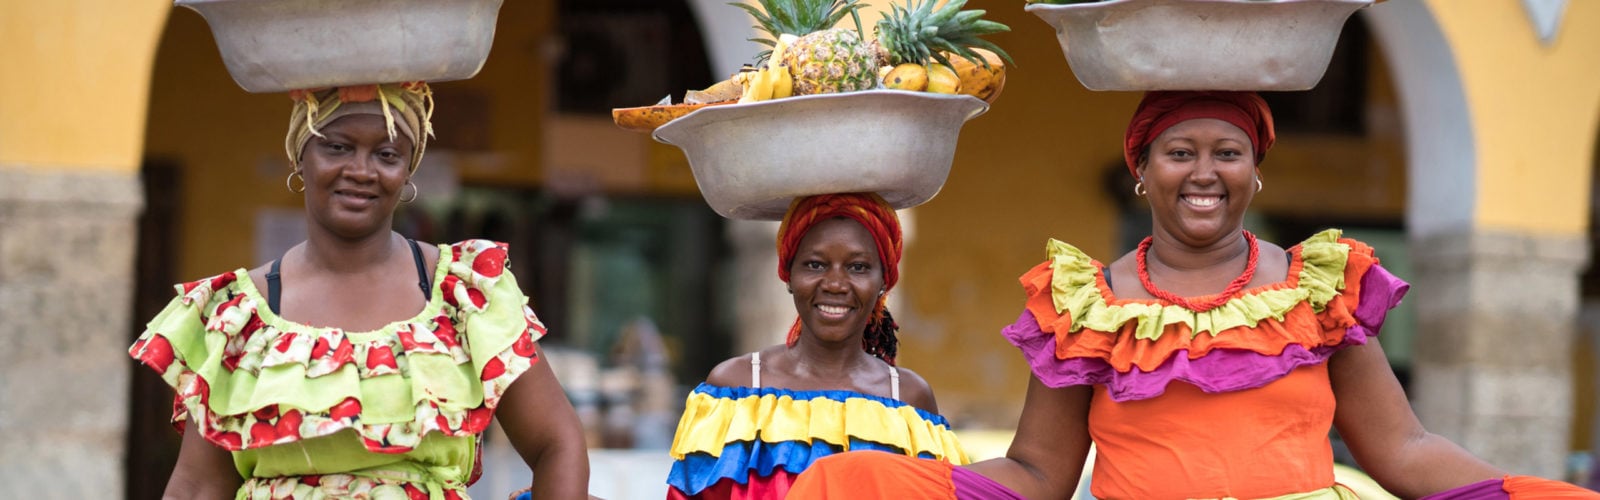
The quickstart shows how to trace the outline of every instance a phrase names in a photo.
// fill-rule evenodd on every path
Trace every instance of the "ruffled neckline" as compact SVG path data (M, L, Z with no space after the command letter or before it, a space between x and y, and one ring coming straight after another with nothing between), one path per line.
M317 327L287 320L271 312L244 269L177 286L178 295L130 348L130 354L159 373L178 393L172 420L180 425L194 415L205 438L233 452L331 435L344 429L356 430L362 446L371 452L402 453L417 447L429 431L455 437L477 434L486 427L505 389L537 360L535 343L545 332L506 267L507 246L487 240L469 240L441 247L431 298L418 314L371 331L351 332L335 327Z
M899 400L847 390L794 390L778 388L725 387L702 383L689 394L670 452L675 460L667 482L677 493L692 496L727 480L743 486L762 478L774 477L779 470L798 475L817 459L843 451L874 450L951 462L960 466L970 461L945 418Z
M1343 347L1362 344L1380 328L1387 310L1396 305L1409 286L1380 268L1370 246L1342 237L1338 230L1326 230L1289 249L1290 268L1285 280L1244 289L1214 309L1198 312L1158 299L1126 299L1115 296L1105 282L1104 267L1073 246L1052 239L1047 246L1049 259L1020 278L1028 297L1024 314L1002 333L1023 351L1036 375L1053 387L1107 383L1115 400L1140 399L1159 395L1167 382L1181 379L1213 393L1256 387L1279 378L1294 368L1322 362Z

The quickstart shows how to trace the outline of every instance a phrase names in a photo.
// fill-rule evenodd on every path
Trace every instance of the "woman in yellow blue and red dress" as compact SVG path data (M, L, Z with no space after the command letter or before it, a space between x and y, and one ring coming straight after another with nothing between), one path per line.
M896 285L902 244L898 218L891 207L875 194L832 194L798 198L790 206L778 233L779 278L787 283L799 316L785 343L722 362L689 396L671 450L674 461L668 480L668 498L783 499L795 477L823 456L850 450L876 450L943 463L966 464L967 458L937 408L933 392L920 376L895 364L897 326L885 306L886 294Z
M271 263L177 286L178 295L130 348L130 354L159 373L177 391L173 419L183 432L183 444L165 498L301 499L306 498L466 498L466 487L477 477L479 436L495 418L535 473L534 498L584 498L587 485L587 458L580 423L535 342L545 333L509 270L506 245L478 239L446 245L419 244L392 231L394 209L418 196L411 177L419 165L431 130L432 98L426 83L359 86L296 93L285 149L292 167L288 189L305 197L308 238Z
M1285 250L1243 230L1243 217L1255 193L1264 188L1259 166L1275 139L1270 109L1258 95L1246 92L1150 92L1144 97L1127 130L1124 154L1139 196L1148 198L1154 230L1136 249L1106 266L1064 242L1050 240L1045 261L1020 277L1027 300L1021 316L1002 333L1021 350L1032 371L1023 414L1007 456L962 468L855 453L823 459L799 479L792 491L805 498L1067 498L1072 495L1091 442L1098 448L1090 492L1104 499L1232 498L1349 499L1355 494L1334 481L1329 429L1336 426L1362 467L1387 490L1407 498L1600 498L1572 485L1523 476L1510 476L1421 427L1392 372L1377 337L1388 311L1398 303L1409 286L1383 269L1368 246L1329 229Z

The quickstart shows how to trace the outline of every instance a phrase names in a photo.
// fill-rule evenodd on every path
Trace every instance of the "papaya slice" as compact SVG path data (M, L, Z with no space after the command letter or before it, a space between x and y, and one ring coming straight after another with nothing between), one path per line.
M665 104L627 108L613 108L613 121L623 129L648 133L652 132L658 127L703 107L734 103L737 99L706 103L682 104Z

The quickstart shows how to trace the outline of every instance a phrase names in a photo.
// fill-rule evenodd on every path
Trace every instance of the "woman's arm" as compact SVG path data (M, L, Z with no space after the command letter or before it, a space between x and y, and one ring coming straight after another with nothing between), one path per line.
M1501 478L1505 473L1442 437L1428 432L1417 419L1390 367L1378 339L1374 338L1365 345L1350 347L1336 354L1329 362L1330 379L1337 404L1334 423L1360 465L1385 489L1403 498L1414 498L1488 479Z
M1050 388L1035 377L1031 377L1025 403L1016 434L1006 457L971 464L968 468L1000 483L1026 498L1047 499L1070 498L1076 488L1090 445L1090 438L1087 429L1088 412L1092 393L1089 386L1074 386L1057 389Z
M497 411L497 418L514 447L533 471L532 499L587 499L589 466L582 425L545 358L538 361L509 386ZM539 348L538 357L544 358L543 350Z
M165 500L232 498L242 483L242 479L234 466L231 453L205 440L197 431L198 424L189 422L183 435L179 456L163 495Z

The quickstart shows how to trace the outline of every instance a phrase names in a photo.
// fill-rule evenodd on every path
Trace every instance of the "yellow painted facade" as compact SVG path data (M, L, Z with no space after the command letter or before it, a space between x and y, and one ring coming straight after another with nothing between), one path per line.
M1475 225L1481 228L1549 234L1579 235L1587 231L1594 144L1600 124L1600 2L1567 2L1566 13L1555 39L1547 46L1542 44L1520 2L1500 0L1429 0L1430 7L1452 47L1464 83L1477 149L1478 199Z
M132 174L137 172L143 146L144 119L155 47L171 5L165 1L52 0L0 2L0 47L7 47L0 68L0 164L46 170L100 170Z
M298 208L300 200L282 188L286 165L281 146L289 102L282 94L248 95L229 81L203 19L164 0L0 1L0 44L9 48L0 80L0 165L65 171L96 170L134 175L145 157L173 162L183 171L180 275L188 280L251 264L253 217L259 208ZM1140 95L1087 91L1072 77L1048 26L1013 4L990 7L990 18L1009 24L1014 31L994 37L1018 62L995 109L966 125L949 181L937 199L915 210L916 227L898 292L907 299L901 358L936 387L946 414L972 425L1013 426L1027 378L1027 368L997 331L1019 313L1021 294L1015 278L1042 259L1045 237L1063 238L1106 262L1113 259L1116 208L1101 179L1106 170L1119 168L1123 127ZM1581 236L1587 229L1600 108L1600 2L1568 2L1566 19L1554 44L1541 46L1519 2L1508 0L1426 0L1449 40L1464 82L1477 150L1475 227L1524 233ZM490 142L507 154L497 162L462 163L463 182L534 187L545 181L548 102L541 43L552 29L554 2L508 1L489 61L475 80L438 84L443 107L451 93L477 93L491 98ZM1423 133L1428 124L1404 124L1411 132L1375 126L1365 138L1285 134L1263 168L1267 185L1257 209L1288 214L1320 210L1367 218L1400 218L1406 187L1403 133ZM647 177L638 192L685 193L683 156L640 135L605 137L627 143ZM1366 106L1398 124L1397 95L1374 49Z

